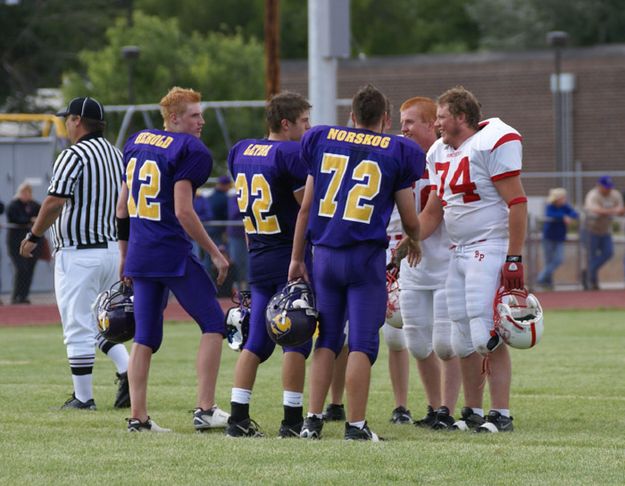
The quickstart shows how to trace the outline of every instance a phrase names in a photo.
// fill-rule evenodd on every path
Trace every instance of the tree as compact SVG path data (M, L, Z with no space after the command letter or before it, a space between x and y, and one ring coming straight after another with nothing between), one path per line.
M137 12L134 17L134 26L128 30L125 19L121 18L106 32L106 46L99 50L85 50L78 55L85 68L84 72L71 71L66 74L63 91L67 99L77 96L92 95L105 104L126 104L128 100L128 69L121 55L121 48L125 45L137 45L140 49L140 56L134 63L134 84L137 103L157 103L169 88L175 85L192 88L201 92L204 100L262 99L264 95L263 56L263 47L255 40L245 41L240 33L229 35L218 33L201 34L194 32L189 34L181 30L177 19L162 19ZM260 136L265 132L258 111L241 109L226 113L233 140L251 135ZM215 120L209 117L205 131L205 141L218 160L224 160L228 149L225 144Z

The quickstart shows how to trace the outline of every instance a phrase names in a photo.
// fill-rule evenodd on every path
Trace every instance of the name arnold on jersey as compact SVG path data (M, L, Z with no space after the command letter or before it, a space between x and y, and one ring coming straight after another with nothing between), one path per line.
M379 147L385 149L389 147L391 139L391 137L371 134L367 134L360 132L354 132L349 130L333 128L330 128L327 135L328 140L344 141L348 143L352 143L362 145L367 145L375 147Z
M154 134L149 132L143 132L138 135L135 140L133 144L144 144L151 145L166 149L174 141L173 137L158 134Z

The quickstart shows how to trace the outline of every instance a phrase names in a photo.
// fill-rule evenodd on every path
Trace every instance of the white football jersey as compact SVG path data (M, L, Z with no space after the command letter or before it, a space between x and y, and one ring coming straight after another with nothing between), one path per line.
M456 245L462 245L493 238L508 238L508 207L497 191L493 182L508 177L520 175L522 164L522 155L521 134L498 118L491 118L480 123L480 129L456 149L443 143L442 139L437 140L428 151L427 160L431 183L435 186L444 209L444 220L451 242Z

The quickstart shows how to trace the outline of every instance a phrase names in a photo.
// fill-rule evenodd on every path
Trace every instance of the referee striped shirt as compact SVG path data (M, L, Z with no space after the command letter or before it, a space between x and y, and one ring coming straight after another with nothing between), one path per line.
M60 217L56 220L52 229L54 245L56 249L81 245L91 245L117 240L115 213L116 205L121 186L123 167L123 157L121 151L108 142L100 132L94 132L83 137L75 144L62 151L54 162L52 178L48 190L48 195L67 198Z

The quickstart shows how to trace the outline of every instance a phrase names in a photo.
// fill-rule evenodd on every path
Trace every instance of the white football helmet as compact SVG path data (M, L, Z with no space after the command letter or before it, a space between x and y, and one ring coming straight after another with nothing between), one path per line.
M251 300L251 293L248 291L239 291L232 299L237 306L229 308L226 315L226 337L230 348L235 351L241 351L247 339L249 331L249 327Z
M496 294L494 309L494 319L496 332L509 346L519 349L528 349L536 345L542 337L544 326L543 311L537 298L525 289L505 290L502 286Z
M387 302L386 323L395 328L400 329L403 327L403 321L401 316L400 307L399 292L400 292L398 279L399 275L399 269L395 266L390 267L386 273L388 298Z

